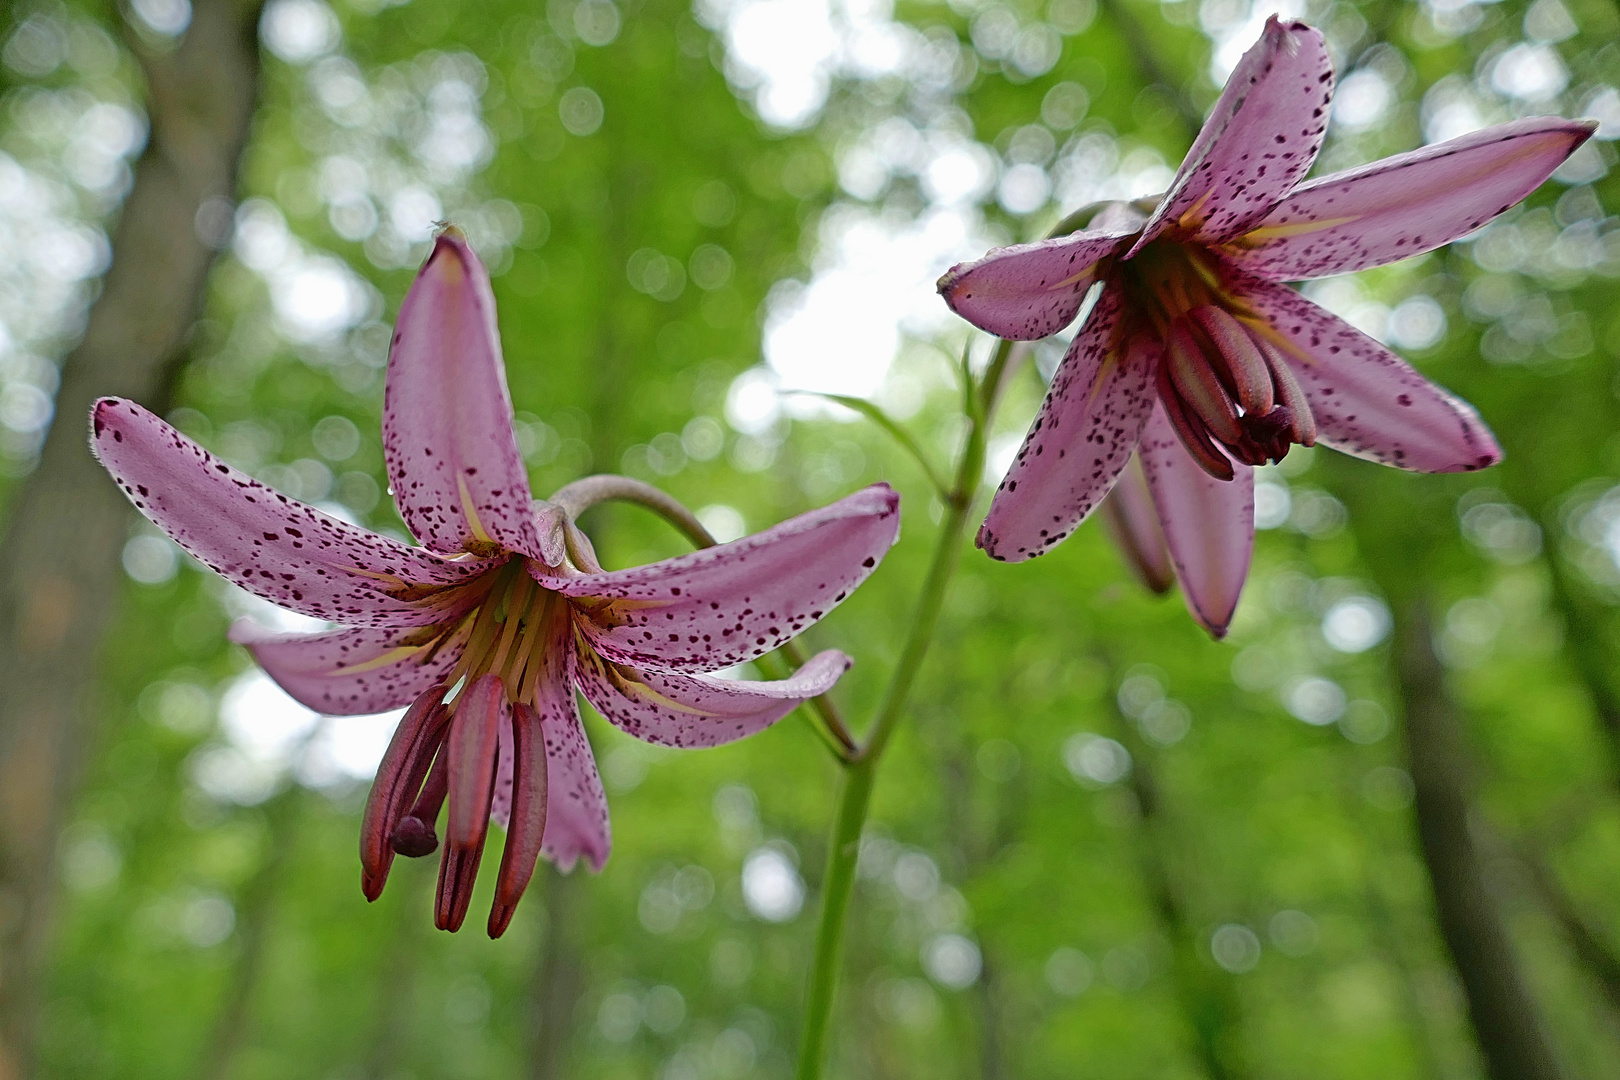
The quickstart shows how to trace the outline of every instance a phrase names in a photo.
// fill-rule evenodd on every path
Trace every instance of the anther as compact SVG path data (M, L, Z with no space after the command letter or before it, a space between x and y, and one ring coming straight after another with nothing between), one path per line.
M1220 359L1241 406L1246 414L1268 414L1275 402L1272 376L1264 358L1241 324L1220 306L1205 305L1191 312L1192 318L1208 337L1214 347L1213 352Z
M455 714L445 741L448 771L448 815L434 921L440 929L454 931L460 927L466 913L488 829L498 756L499 728L508 715L504 689L497 675L486 673L465 689L455 704Z
M541 717L532 705L520 703L513 707L511 730L513 738L513 780L512 801L505 848L497 879L494 900L488 923L488 934L492 939L500 937L509 925L516 908L532 877L541 848L546 824L548 790L547 763Z
M1292 442L1308 447L1316 444L1317 430L1311 406L1292 369L1273 344L1262 335L1246 327L1251 340L1255 343L1265 360L1274 382L1278 404L1288 409L1290 416L1290 432Z
M1204 424L1217 441L1230 445L1239 441L1243 434L1237 409L1186 322L1178 319L1170 325L1166 338L1165 364L1175 388L1186 405Z
M1168 363L1160 366L1158 380L1161 406L1182 444L1194 461L1209 475L1220 480L1232 480L1236 474L1232 463L1211 438L1208 430L1198 417L1194 416L1181 398L1172 382Z
M405 811L422 787L443 737L449 715L441 704L448 687L441 683L421 694L400 721L382 761L367 801L361 831L362 888L368 900L375 900L384 888L394 854L400 850L390 842Z

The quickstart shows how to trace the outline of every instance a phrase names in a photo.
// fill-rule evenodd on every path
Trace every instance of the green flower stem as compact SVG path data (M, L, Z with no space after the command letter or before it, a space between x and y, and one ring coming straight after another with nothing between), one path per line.
M984 465L987 434L1013 343L1001 341L983 380L983 397L970 397L970 428L960 458L928 573L916 603L909 633L864 745L847 764L822 887L822 911L816 939L796 1080L819 1080L822 1074L829 1025L841 962L844 930L854 884L861 835L868 812L877 766L906 710L911 689L930 648L948 587L957 567Z

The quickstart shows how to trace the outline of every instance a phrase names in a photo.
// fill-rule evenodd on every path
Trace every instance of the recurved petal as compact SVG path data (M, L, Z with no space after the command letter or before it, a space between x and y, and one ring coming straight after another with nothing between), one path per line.
M95 454L139 510L186 550L220 575L275 604L314 617L350 625L381 627L419 626L442 622L466 606L466 586L493 565L485 560L454 562L350 525L273 491L218 459L140 406L122 399L105 398L92 409L92 446Z
M1245 285L1243 300L1265 320L1263 329L1293 371L1311 407L1321 441L1347 454L1421 473L1471 471L1495 464L1503 455L1493 435L1473 408L1429 381L1395 354L1287 286L1255 282Z
M1250 229L1288 194L1309 169L1322 145L1333 89L1333 67L1321 32L1301 22L1280 22L1274 15L1267 23L1258 42L1241 58L1172 184L1130 254L1172 226L1206 243L1221 242Z
M1041 409L1005 478L999 486L976 543L994 559L1018 562L1040 555L1068 536L1106 495L1131 455L1156 396L1153 379L1162 351L1157 342L1145 336L1117 345L1114 339L1124 297L1120 286L1109 284L1057 370Z
M852 662L848 656L833 649L818 654L786 680L761 682L724 679L709 675L686 675L651 672L613 663L587 648L576 651L576 679L584 696L604 717L624 732L650 743L681 748L718 746L755 733L776 722L804 701L830 690Z
M526 470L516 442L491 289L485 269L457 229L443 231L402 304L387 366L383 423L384 450L390 481L403 519L424 546L446 555L464 551L490 556L497 547L541 558Z
M751 660L778 647L830 612L870 575L898 537L900 496L886 484L878 484L741 540L642 567L541 582L572 598L576 623L596 650L612 661L659 671L702 673Z
M346 627L312 633L287 634L266 630L248 620L240 620L230 629L229 640L247 647L260 665L291 697L313 710L330 715L369 715L405 706L448 675L465 644L465 631L452 626L388 628Z
M1226 634L1250 567L1254 536L1252 467L1234 461L1234 479L1225 482L1210 476L1188 454L1161 408L1155 408L1143 434L1140 454L1148 485L1158 512L1160 524L1188 606L1195 619L1218 639Z
M978 328L1009 340L1034 340L1053 334L1073 321L1089 288L1098 278L1102 261L1119 251L1135 233L1134 228L1103 231L1082 231L1063 237L996 249L977 261L956 265L940 278L937 287L950 309Z
M1157 594L1166 593L1176 581L1157 514L1138 455L1134 455L1114 487L1102 504L1103 519L1113 540L1128 568L1144 587Z
M584 857L594 870L600 870L610 854L611 840L608 806L590 744L583 730L571 677L573 641L565 625L557 646L564 650L556 669L540 682L534 706L540 718L547 760L547 801L541 854L567 873L579 858Z
M1249 233L1235 238L1226 249L1232 261L1270 280L1296 280L1358 271L1429 251L1476 230L1533 192L1595 130L1594 122L1537 116L1500 125L1312 181L1299 187Z

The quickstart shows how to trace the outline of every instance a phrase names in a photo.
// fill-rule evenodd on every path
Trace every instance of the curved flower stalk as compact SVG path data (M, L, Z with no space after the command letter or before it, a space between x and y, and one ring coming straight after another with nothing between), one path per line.
M313 709L330 714L368 714L409 705L378 770L365 812L361 838L362 888L369 900L381 895L394 855L425 856L440 846L435 824L448 805L434 922L455 931L465 917L491 818L508 830L487 932L503 933L541 855L568 870L581 857L600 870L611 847L607 804L576 705L576 687L615 726L644 741L679 747L715 746L761 730L833 685L851 663L840 651L822 652L781 682L734 681L710 673L769 653L829 612L870 574L898 536L898 495L882 483L754 536L651 565L607 573L572 520L592 499L565 488L552 503L533 500L514 434L488 276L458 231L446 229L402 304L387 372L383 440L392 491L419 548L361 529L276 493L220 461L135 403L105 398L93 408L92 448L138 509L208 567L276 605L341 625L314 634L282 635L239 624L232 633L291 696Z
M1593 132L1594 123L1544 117L1521 120L1301 184L1322 145L1333 87L1332 66L1320 31L1273 17L1238 65L1166 194L1153 205L1113 203L1073 235L998 250L944 274L938 288L951 309L980 328L1013 341L1046 337L1073 321L1094 284L1101 289L982 525L978 545L995 559L1019 562L1040 555L1070 535L1112 488L1134 453L1138 457L1164 546L1196 619L1217 636L1225 634L1249 567L1253 542L1253 466L1281 459L1292 445L1318 442L1383 464L1424 472L1473 471L1496 463L1502 452L1475 410L1429 382L1386 348L1280 283L1362 270L1432 250L1479 228L1529 194ZM1134 495L1117 517L1140 524L1145 507Z

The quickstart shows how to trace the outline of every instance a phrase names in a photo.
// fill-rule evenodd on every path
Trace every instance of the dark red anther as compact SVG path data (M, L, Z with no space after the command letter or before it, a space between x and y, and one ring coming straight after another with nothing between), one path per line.
M541 848L545 829L548 791L548 767L541 717L532 706L520 703L512 709L513 760L514 766L512 800L506 843L496 885L494 901L489 918L488 932L491 939L500 937L511 922L516 906L531 880Z
M1277 404L1290 410L1291 442L1308 447L1315 444L1317 432L1312 409L1293 371L1276 346L1262 335L1251 332L1250 336L1265 359L1274 381Z
M375 900L383 891L395 851L390 840L408 805L421 787L444 735L448 714L441 704L447 687L438 684L419 696L399 723L381 762L367 801L361 831L362 889L368 900Z
M1161 369L1167 371L1170 380L1189 413L1196 417L1217 441L1231 446L1242 438L1239 409L1185 318L1171 323L1165 337L1165 351Z
M510 714L500 676L489 673L472 682L455 703L455 714L445 739L448 779L448 814L435 911L435 925L441 930L457 931L465 918L487 833L497 765L500 726Z
M1220 480L1233 480L1235 473L1232 463L1211 438L1205 425L1192 414L1178 394L1166 365L1161 364L1157 380L1162 408L1183 446L1195 462L1209 475Z

